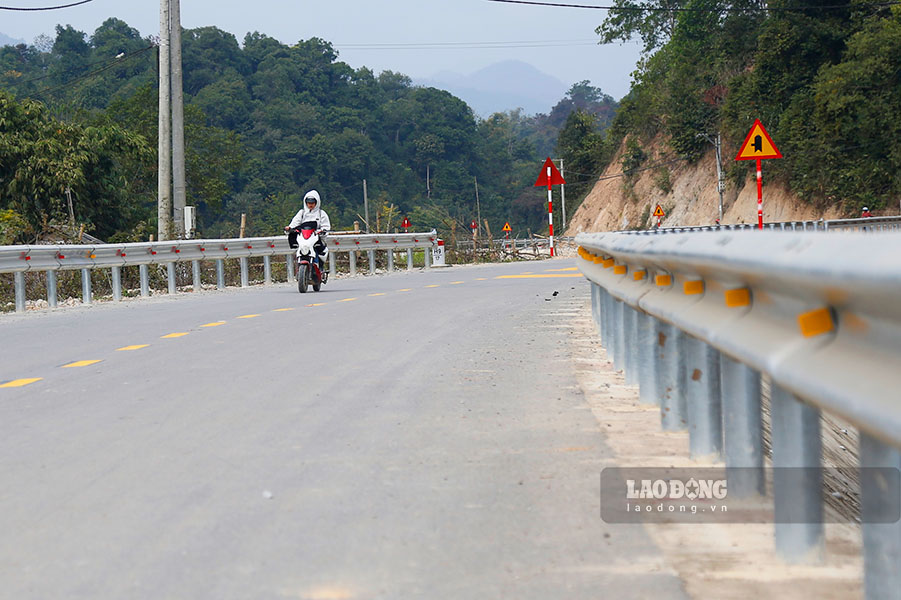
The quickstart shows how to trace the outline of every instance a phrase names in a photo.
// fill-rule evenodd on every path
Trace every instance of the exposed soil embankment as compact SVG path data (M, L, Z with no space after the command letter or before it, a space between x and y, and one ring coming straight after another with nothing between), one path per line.
M565 235L570 236L582 232L589 232L648 228L657 220L651 216L658 203L667 215L661 221L661 227L713 225L718 216L719 196L717 186L715 154L712 149L700 160L693 164L674 158L663 138L659 137L645 150L648 156L631 178L621 177L624 145L573 216ZM842 218L841 208L835 207L822 210L800 200L779 183L767 180L766 161L763 170L763 209L765 222ZM727 180L724 202L723 224L757 223L757 196L754 161L747 161L747 178L740 188ZM724 154L725 168L729 167L732 157Z

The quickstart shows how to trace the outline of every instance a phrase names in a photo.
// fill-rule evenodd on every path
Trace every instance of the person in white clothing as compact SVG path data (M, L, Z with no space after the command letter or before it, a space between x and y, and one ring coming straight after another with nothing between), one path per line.
M297 213L285 230L288 234L290 248L296 248L297 229L304 223L315 222L317 226L317 231L319 234L319 241L314 248L321 257L324 254L326 249L325 237L330 228L330 220L328 215L321 207L321 199L319 194L316 190L312 190L305 195L303 200L304 206Z

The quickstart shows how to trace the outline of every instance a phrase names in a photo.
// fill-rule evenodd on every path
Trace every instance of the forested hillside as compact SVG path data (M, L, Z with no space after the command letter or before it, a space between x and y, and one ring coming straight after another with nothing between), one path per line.
M735 1L707 0L619 0L597 31L604 42L641 38L646 53L636 72L636 80L606 136L581 136L582 148L591 166L583 172L595 175L603 170L625 172L623 186L629 188L632 174L652 170L664 193L672 189L668 171L672 165L693 163L712 148L701 134L724 134L724 159L733 191L749 181L750 165L732 160L755 118L760 118L785 158L766 162L766 181L779 181L802 200L821 210L839 205L845 214L858 215L861 207L896 209L901 198L901 8L897 3L844 2L824 3L813 0ZM650 146L663 138L668 147L665 151ZM690 202L689 198L671 198L672 202ZM620 164L610 165L615 155Z
M476 214L476 181L482 215L496 232L509 220L517 234L546 231L544 195L532 187L543 158L554 151L560 130L570 126L574 114L597 135L613 118L617 103L586 82L577 83L548 115L527 116L516 110L478 120L466 104L442 90L412 86L408 76L389 71L378 73L344 64L328 41L314 38L289 46L259 33L248 34L241 45L232 34L210 27L183 32L188 190L188 204L198 205L203 236L235 236L241 212L248 214L248 235L276 234L297 209L305 190L318 188L337 228L349 228L363 215L363 178L368 182L372 228L392 229L407 215L416 228L465 231ZM90 36L69 27L58 27L55 39L0 49L0 236L22 241L70 218L66 188L70 189L75 220L103 239L124 240L143 239L156 230L157 48L122 20L109 19Z

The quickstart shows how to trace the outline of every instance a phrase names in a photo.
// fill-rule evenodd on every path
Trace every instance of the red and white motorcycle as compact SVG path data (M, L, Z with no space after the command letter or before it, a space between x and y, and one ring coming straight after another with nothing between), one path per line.
M305 222L295 229L297 246L296 253L296 275L298 283L298 289L300 293L305 293L310 285L315 292L320 291L322 285L326 283L328 278L328 272L323 269L328 256L328 249L324 242L325 232L316 228L319 226L314 222ZM323 249L323 254L318 254L316 249L317 244Z

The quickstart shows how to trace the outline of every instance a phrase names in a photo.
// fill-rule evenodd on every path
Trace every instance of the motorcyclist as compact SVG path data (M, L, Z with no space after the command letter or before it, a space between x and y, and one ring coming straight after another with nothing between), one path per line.
M314 245L314 249L320 257L325 254L326 250L325 236L330 229L330 220L326 212L321 209L321 199L319 193L315 190L311 190L304 197L303 202L304 206L297 213L285 230L288 234L290 248L297 248L297 233L296 228L307 222L316 222L320 240ZM323 272L327 272L327 264L322 264Z

